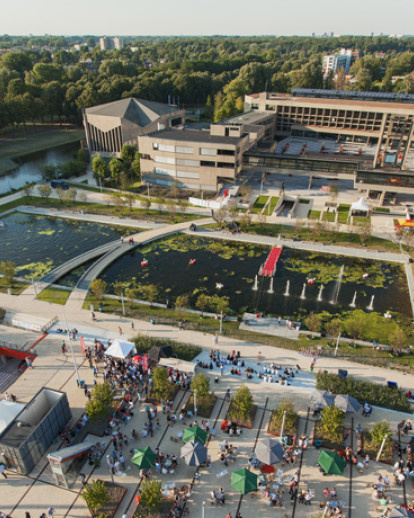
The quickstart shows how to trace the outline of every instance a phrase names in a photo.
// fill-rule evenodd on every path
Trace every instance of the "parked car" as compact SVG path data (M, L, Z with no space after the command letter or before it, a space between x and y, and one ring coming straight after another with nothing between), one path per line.
M69 188L68 184L65 181L61 180L52 180L51 183L51 187L55 189L57 188L61 188L63 190L68 190Z

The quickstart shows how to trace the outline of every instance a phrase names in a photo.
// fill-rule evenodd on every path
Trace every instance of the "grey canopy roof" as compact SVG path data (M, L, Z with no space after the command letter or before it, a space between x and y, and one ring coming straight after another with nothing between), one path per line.
M279 462L283 459L284 450L281 444L273 439L267 438L258 442L255 451L256 456L262 463L269 464L274 464Z

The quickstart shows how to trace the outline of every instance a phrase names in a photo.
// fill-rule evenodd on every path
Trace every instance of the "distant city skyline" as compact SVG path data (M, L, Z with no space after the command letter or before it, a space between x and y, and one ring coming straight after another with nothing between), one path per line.
M363 35L377 34L396 35L413 35L414 3L406 0L395 0L391 3L387 0L350 0L338 7L329 0L296 0L292 2L277 0L264 0L256 5L244 0L212 0L207 4L196 3L192 0L159 0L155 3L142 3L130 0L120 0L116 3L108 0L72 0L70 4L48 0L13 0L2 5L2 15L0 21L0 34L19 35L85 35L100 36L105 35L132 36L237 35L241 36L256 35L309 35L314 34Z

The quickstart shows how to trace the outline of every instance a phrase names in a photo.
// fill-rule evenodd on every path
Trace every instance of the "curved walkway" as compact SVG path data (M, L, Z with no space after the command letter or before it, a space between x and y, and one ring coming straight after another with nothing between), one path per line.
M109 252L91 266L79 280L76 287L72 292L66 303L67 310L74 310L81 309L88 293L91 282L113 262L132 248L128 243L128 239L132 238L135 241L133 247L141 246L150 242L170 235L188 230L190 224L194 224L198 226L211 224L215 221L209 217L204 219L170 225L131 235L125 238L125 242L121 243L113 250Z

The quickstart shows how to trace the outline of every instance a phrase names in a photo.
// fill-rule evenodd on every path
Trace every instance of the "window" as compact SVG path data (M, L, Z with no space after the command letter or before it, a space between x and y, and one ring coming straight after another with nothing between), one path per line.
M200 152L199 150L200 155L207 155L214 156L217 154L217 150L216 149L208 148L200 148Z
M215 167L215 162L213 161L209 161L203 160L200 162L200 166L207 167Z
M175 170L171 170L157 167L154 168L154 173L158 174L159 175L164 175L175 176Z
M154 159L155 162L162 163L171 164L175 164L175 159L172 157L155 156Z
M252 103L251 106L252 109L255 110L259 109L259 105L256 103Z
M266 105L266 110L269 111L275 111L275 106L273 105Z
M174 145L170 145L162 144L159 143L158 145L158 149L159 151L170 152L174 153L175 151L175 147Z
M217 162L217 167L222 168L229 168L233 169L234 167L234 163Z
M193 154L193 148L185 146L176 146L175 151L176 153Z
M187 171L181 171L177 170L177 177L182 178L199 179L200 177L199 173L195 172Z
M235 152L233 148L233 150L229 149L218 149L217 152L218 155L233 156L234 156Z
M177 165L186 166L198 167L199 165L199 161L194 160L182 159L177 159L176 162Z

